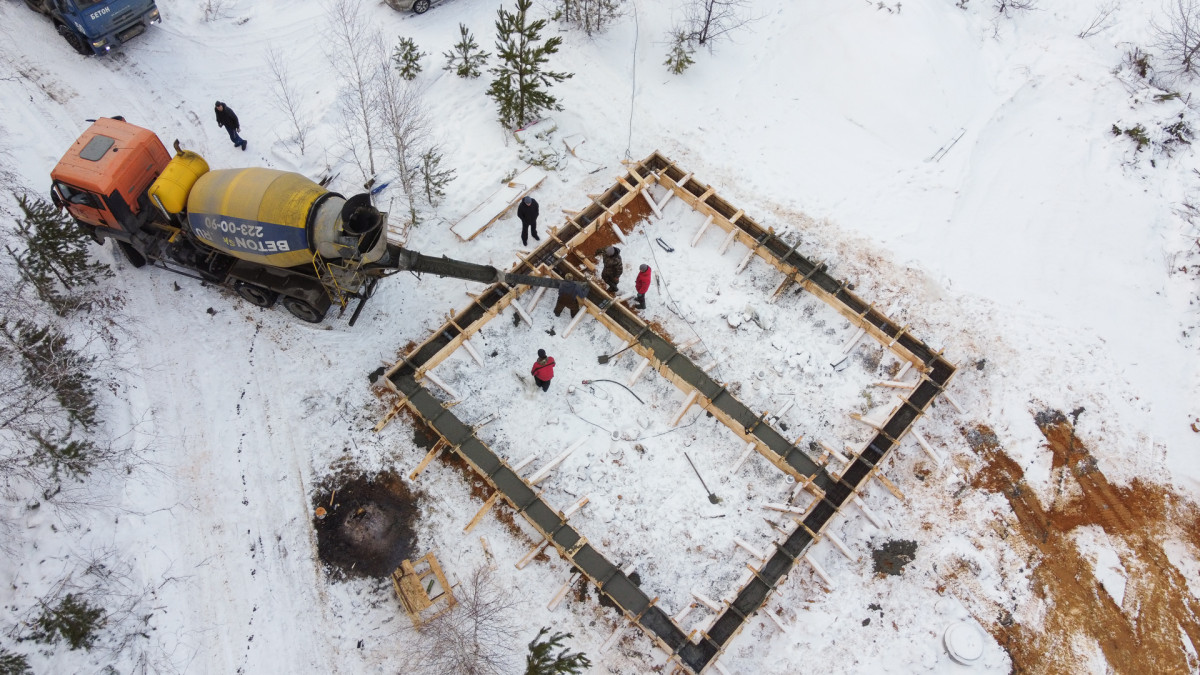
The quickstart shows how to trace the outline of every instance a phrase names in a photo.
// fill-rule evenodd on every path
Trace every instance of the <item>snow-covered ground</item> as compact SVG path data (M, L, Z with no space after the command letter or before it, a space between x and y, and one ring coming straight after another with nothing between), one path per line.
M937 466L909 439L890 461L888 474L908 498L901 502L876 483L864 496L882 529L851 506L831 526L859 559L848 560L826 541L812 549L834 588L801 566L767 606L788 628L753 619L720 662L730 672L793 673L820 662L835 672L960 672L942 648L942 631L957 620L982 621L985 655L973 669L1002 673L1014 665L992 631L997 607L1036 630L1042 617L1029 551L998 534L1014 521L1004 496L971 486L981 462L963 433L984 424L1019 466L1034 497L1049 505L1063 484L1033 413L1082 409L1074 428L1112 484L1163 483L1193 501L1200 486L1197 335L1197 230L1180 215L1199 186L1190 145L1168 158L1110 130L1196 118L1185 96L1161 101L1121 63L1131 48L1150 44L1157 2L1123 2L1104 30L1079 38L1103 2L1070 0L998 18L989 3L918 0L905 4L754 2L751 21L679 77L665 71L666 33L683 12L674 1L627 0L628 14L601 36L548 27L565 40L551 67L576 74L553 89L563 102L554 138L587 138L537 192L544 230L612 184L624 158L640 159L657 149L766 226L803 243L799 247L960 367L949 391L965 412L940 403L917 426L945 461ZM118 388L103 410L114 441L144 457L126 473L97 475L69 510L16 488L5 504L13 555L0 564L0 646L28 655L35 672L98 672L104 667L190 673L407 672L417 644L387 580L330 581L317 557L310 518L318 483L337 472L411 471L424 453L402 417L374 433L385 409L368 387L367 374L424 338L467 300L465 282L401 275L384 282L354 328L339 319L314 327L182 277L131 268L106 247L95 252L118 270L111 282L126 300ZM500 413L479 435L513 463L539 450L529 472L585 434L592 437L546 486L546 497L561 510L586 493L593 499L572 521L617 561L636 564L648 593L674 614L693 589L721 596L742 570L731 536L762 542L768 527L750 505L788 492L783 477L759 456L729 477L738 439L702 414L687 430L644 441L612 442L602 429L638 427L643 438L667 429L682 395L652 372L637 387L645 408L612 384L565 391L580 379L628 379L633 354L601 367L594 359L622 345L593 321L565 340L545 298L530 326L512 327L510 309L476 340L497 353L486 372L459 353L438 368L465 399L455 410L469 423ZM92 117L118 114L202 154L214 168L261 166L339 176L331 187L349 195L363 180L338 143L338 78L329 63L323 3L239 0L218 20L205 22L200 1L161 0L164 22L106 59L76 57L45 19L12 0L0 4L0 147L28 190L45 193L50 169ZM852 332L835 313L806 295L765 302L780 279L758 261L734 278L739 252L716 257L717 234L688 248L698 217L676 199L660 223L677 252L666 254L636 232L625 252L628 286L638 263L649 260L693 324L685 326L654 286L647 313L680 339L694 329L749 406L774 410L794 395L793 431L815 441L861 443L865 430L841 415L875 405L861 395L890 365L862 359L833 379L826 365ZM448 0L421 17L365 2L361 8L386 37L411 36L428 56L418 81L448 164L459 172L436 216L412 230L408 245L422 252L509 266L520 226L509 216L466 244L448 230L522 164L519 145L499 128L485 78L463 81L440 67L464 22L489 51L497 2ZM591 654L595 672L644 673L666 658L631 629L614 650L599 652L618 623L594 596L545 609L571 570L553 555L517 571L512 565L534 545L532 528L487 517L467 536L461 530L481 504L461 472L435 461L420 477L419 549L435 550L450 576L462 580L487 561L478 537L488 539L500 581L517 599L513 670L541 625L572 632L571 646ZM118 657L15 642L34 604L70 572L79 583L99 551L134 589L148 589L146 636ZM1086 526L1071 533L1075 546L1114 603L1131 606L1126 544ZM285 114L271 106L265 52L284 53L313 125L303 157L287 142ZM893 539L916 541L916 559L898 576L875 574L870 551ZM526 391L510 371L526 372L541 345L561 364L550 395ZM1163 548L1195 595L1196 544L1180 534ZM235 150L211 116L217 98L238 111L249 150ZM1076 673L1106 668L1100 649L1080 638ZM685 450L723 502L717 515L681 455ZM726 316L749 305L763 320L732 327ZM397 214L403 198L392 188L380 200Z

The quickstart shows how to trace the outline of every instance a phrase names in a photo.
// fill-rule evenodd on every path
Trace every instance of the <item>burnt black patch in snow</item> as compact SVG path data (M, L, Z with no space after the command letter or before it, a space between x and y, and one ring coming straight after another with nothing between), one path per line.
M388 472L371 477L361 476L333 481L319 490L314 500L314 528L317 534L319 556L333 578L368 577L387 578L405 558L413 558L418 541L413 527L419 514L418 499L420 494L411 492L397 474Z
M917 542L909 540L889 540L880 547L873 550L874 570L875 574L900 575L904 567L915 559L915 555L917 548Z

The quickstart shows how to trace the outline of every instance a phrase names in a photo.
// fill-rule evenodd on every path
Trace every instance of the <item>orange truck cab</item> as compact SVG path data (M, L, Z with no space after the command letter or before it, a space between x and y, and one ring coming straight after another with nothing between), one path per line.
M129 243L144 225L163 216L149 201L146 190L167 165L171 155L153 132L125 123L122 118L100 118L85 131L64 155L52 172L52 198L56 206L64 208L101 244L106 237Z

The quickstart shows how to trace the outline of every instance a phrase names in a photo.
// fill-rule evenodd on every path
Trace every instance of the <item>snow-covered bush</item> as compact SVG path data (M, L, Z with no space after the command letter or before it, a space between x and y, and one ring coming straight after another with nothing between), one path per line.
M398 43L394 50L391 58L395 68L402 78L408 81L413 81L421 71L420 59L427 54L420 51L413 39L405 37L399 37Z
M589 36L597 33L601 33L623 13L624 0L557 0L555 19L581 29Z

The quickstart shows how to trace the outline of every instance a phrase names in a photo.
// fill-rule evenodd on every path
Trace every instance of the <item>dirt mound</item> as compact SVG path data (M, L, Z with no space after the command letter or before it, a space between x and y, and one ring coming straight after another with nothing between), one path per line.
M1023 470L1002 448L995 433L983 425L963 430L966 440L986 463L971 480L974 487L1005 495L1018 524L1008 542L1029 556L1032 566L1031 582L1045 612L1031 626L999 607L996 617L976 616L1011 656L1014 672L1051 673L1082 672L1089 662L1079 645L1093 645L1101 651L1112 673L1194 673L1199 665L1193 645L1200 645L1200 602L1190 594L1186 579L1171 563L1159 542L1170 539L1185 541L1197 555L1196 524L1200 515L1196 505L1158 485L1135 481L1129 487L1112 486L1098 467L1098 461L1075 435L1071 419L1056 410L1035 414L1035 420L1052 454L1052 469L1061 480L1055 500L1046 508L1026 485ZM1126 590L1120 605L1104 590L1091 565L1078 548L1071 531L1080 526L1097 526L1122 545L1121 562L1128 575ZM1072 489L1063 486L1068 480L1077 484Z
M385 473L373 477L359 476L345 480L319 491L314 500L314 525L318 540L318 555L334 576L359 576L385 578L399 566L400 561L413 556L417 543L413 525L418 515L418 495L411 493L397 474Z
M906 565L914 560L917 547L916 541L902 540L889 540L878 548L871 550L874 562L874 572L878 575L882 574L891 575L900 575Z

